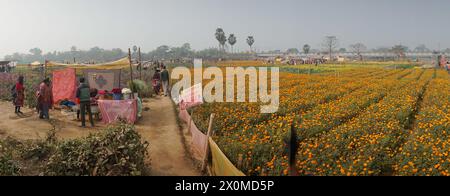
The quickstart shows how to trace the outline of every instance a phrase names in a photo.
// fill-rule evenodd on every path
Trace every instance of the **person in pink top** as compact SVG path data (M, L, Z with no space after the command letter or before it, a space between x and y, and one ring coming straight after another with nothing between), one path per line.
M40 111L39 118L42 119L48 119L50 118L49 114L49 110L51 107L53 103L52 90L51 92L50 83L50 79L46 78L40 85L39 88L39 92L38 103L40 107Z

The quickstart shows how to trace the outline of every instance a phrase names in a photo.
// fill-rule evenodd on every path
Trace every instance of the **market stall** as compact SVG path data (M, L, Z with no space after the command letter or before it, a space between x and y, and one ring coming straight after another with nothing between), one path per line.
M110 124L122 120L132 124L136 122L141 115L142 107L142 101L137 95L133 94L131 90L126 88L122 89L120 74L123 66L131 64L129 60L124 58L114 62L94 65L78 64L63 64L47 61L47 66L51 66L66 67L66 69L53 72L53 95L55 105L62 110L68 116L77 116L79 119L79 106L76 102L75 96L78 84L77 79L77 72L80 68L83 74L91 89L91 107L93 115L106 124ZM113 69L119 67L121 69Z

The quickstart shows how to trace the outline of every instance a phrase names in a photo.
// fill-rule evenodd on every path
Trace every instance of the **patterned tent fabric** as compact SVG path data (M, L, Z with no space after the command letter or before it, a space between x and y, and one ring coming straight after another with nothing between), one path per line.
M113 100L115 101L107 100L99 100L98 102L100 111L101 111L103 123L108 124L114 123L122 119L127 121L129 123L133 124L136 122L137 118L137 101L135 100Z
M210 138L209 140L211 152L212 154L212 169L213 175L218 176L245 176L245 174L243 173L234 166L231 162L220 149L214 141Z
M68 68L68 69L53 72L53 86L52 90L54 102L57 103L57 102L62 100L67 99L71 101L75 101L76 87L77 89L76 82L76 76L75 69Z
M84 75L88 82L90 87L93 88L100 90L106 90L111 91L115 88L119 88L120 86L120 70L84 70Z

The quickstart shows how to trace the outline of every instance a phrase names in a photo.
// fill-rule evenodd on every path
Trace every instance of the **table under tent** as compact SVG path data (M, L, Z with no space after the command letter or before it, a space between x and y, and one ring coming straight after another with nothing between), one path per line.
M103 123L108 124L114 123L120 120L133 124L141 117L142 111L142 100L137 93L133 93L124 82L131 81L133 77L127 78L122 78L125 70L131 69L130 74L133 74L132 69L133 65L128 58L123 58L113 62L98 64L66 64L47 61L45 65L46 70L52 70L52 89L55 108L61 109L61 112L73 120L78 119L79 109L79 103L76 98L76 93L80 77L84 77L91 90L91 108L93 115L99 120L101 119Z

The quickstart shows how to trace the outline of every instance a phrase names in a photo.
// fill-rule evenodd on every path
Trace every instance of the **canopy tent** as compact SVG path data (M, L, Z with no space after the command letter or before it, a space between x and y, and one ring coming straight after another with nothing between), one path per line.
M47 67L58 67L56 66L63 67L69 67L79 69L119 69L128 67L130 65L130 61L127 56L123 58L116 61L106 63L98 64L69 64L57 63L52 61L48 61L46 64Z
M34 66L39 66L43 64L38 61L36 61L34 62L29 65Z

